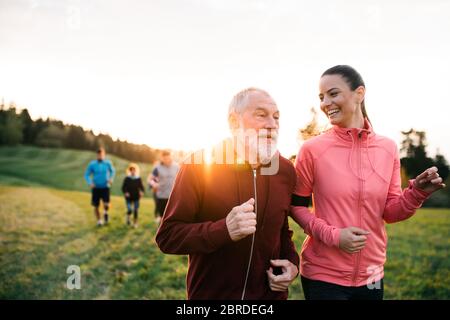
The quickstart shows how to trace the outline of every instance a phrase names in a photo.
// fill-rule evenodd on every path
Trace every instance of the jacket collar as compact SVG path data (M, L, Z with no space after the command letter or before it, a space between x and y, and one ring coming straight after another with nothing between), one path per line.
M334 125L332 129L335 134L339 137L347 141L351 141L354 140L359 137L365 140L374 135L373 129L370 123L366 117L364 120L364 127L362 128L343 128L336 125Z

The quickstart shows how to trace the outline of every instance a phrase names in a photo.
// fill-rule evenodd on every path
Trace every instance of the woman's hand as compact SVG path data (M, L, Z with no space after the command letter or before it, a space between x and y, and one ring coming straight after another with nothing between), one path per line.
M434 192L445 187L445 183L444 185L442 178L439 175L437 167L432 167L430 168L429 168L419 175L418 175L414 181L414 187L420 190L430 193Z
M349 227L340 230L340 235L339 248L344 251L348 253L355 253L361 250L365 247L367 238L366 235L370 234L368 231L355 227Z

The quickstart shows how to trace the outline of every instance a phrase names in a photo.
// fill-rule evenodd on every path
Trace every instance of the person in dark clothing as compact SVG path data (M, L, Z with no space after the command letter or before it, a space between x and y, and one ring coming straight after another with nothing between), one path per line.
M138 165L131 163L127 169L127 175L124 180L122 186L122 191L125 197L127 209L126 217L126 221L127 225L130 225L130 216L133 211L133 225L136 229L138 225L138 219L139 199L143 196L144 192L144 187L141 179L139 175L139 169Z
M155 239L161 251L170 254L188 254L187 299L198 299L257 300L288 299L288 288L298 275L299 257L292 239L292 232L289 228L288 219L291 196L296 184L295 170L291 162L281 156L277 150L278 123L279 111L273 99L263 90L251 88L238 93L232 100L229 110L229 123L233 136L217 145L213 152L200 151L195 153L183 162L168 201L167 206Z

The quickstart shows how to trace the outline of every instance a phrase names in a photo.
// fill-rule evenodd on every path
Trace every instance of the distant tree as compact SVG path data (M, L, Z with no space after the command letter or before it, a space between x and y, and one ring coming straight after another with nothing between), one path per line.
M36 138L35 144L41 147L56 148L60 148L64 147L66 137L68 129L61 128L56 124L51 124L41 131Z
M40 132L41 132L50 125L48 121L41 118L39 118L33 123L30 135L31 137L31 144L35 144L36 142L36 140Z
M65 147L73 149L85 150L89 150L91 146L90 143L87 138L87 132L85 132L80 126L76 126L72 125L68 127L68 132L64 142Z
M17 115L15 105L11 104L9 108L5 109L2 101L2 108L0 111L0 145L16 145L22 142L23 138L23 124L21 120Z
M320 134L320 130L317 119L317 112L316 110L313 106L310 110L312 117L311 121L303 128L300 129L298 135L299 139L305 141L311 138Z
M98 146L105 148L108 153L116 154L115 153L114 146L114 142L112 138L108 135L104 134L99 134L97 137L97 142Z
M401 146L401 151L403 155L401 159L402 169L402 185L406 186L408 179L414 178L423 171L432 166L436 166L443 181L447 181L447 187L432 194L428 200L422 205L425 207L450 207L450 192L448 183L450 183L449 174L450 168L446 159L438 151L434 159L427 156L426 145L426 133L422 131L415 131L413 128L408 131L402 132L404 136Z
M406 173L409 178L415 177L429 167L433 166L433 159L429 158L426 151L427 144L426 139L426 133L422 131L417 131L413 129L408 130L410 131L401 131L404 137L402 141L400 150L405 156L401 160L401 164L405 169Z
M442 177L443 181L446 181L449 176L450 171L450 167L447 161L443 155L441 153L440 155L439 149L434 159L434 164L438 169L439 175Z
M97 150L99 147L98 141L96 136L91 129L90 131L85 131L85 137L87 146L87 150Z
M33 143L35 139L34 128L34 123L27 109L23 109L20 114L19 116L23 125L23 143L26 144L31 144Z

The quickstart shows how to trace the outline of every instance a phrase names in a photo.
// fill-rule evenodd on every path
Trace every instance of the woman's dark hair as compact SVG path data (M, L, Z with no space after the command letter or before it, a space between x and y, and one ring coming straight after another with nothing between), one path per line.
M322 77L326 75L340 75L348 84L350 88L354 91L360 86L366 87L361 75L353 68L347 65L337 65L330 68L325 71L322 75ZM370 122L365 106L364 99L361 104L361 108L363 116Z

